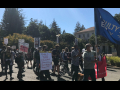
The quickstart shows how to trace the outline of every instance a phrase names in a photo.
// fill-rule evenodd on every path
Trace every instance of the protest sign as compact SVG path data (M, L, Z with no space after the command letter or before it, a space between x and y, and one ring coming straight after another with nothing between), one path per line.
M50 52L44 53L46 52L42 53L44 52L40 52L40 70L48 70L52 69L52 54Z
M19 52L23 52L28 53L29 43L19 43L20 48L19 46Z
M6 44L7 46L8 42L8 38L4 38L4 44Z
M34 48L38 48L40 45L40 38L34 38Z
M18 39L18 47L20 47L20 43L24 43L26 41L23 39Z

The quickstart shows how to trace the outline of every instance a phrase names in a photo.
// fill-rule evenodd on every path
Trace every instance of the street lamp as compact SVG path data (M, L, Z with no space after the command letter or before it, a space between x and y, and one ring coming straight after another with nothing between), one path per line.
M57 43L59 43L59 39L60 35L59 33L57 36L56 34L57 39Z

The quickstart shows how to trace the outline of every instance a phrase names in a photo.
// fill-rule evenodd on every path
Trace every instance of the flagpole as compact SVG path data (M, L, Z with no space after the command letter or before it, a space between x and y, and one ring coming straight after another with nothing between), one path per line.
M95 31L95 45L97 45L97 32L96 27L95 14L95 7L94 10L94 19ZM99 77L98 74L98 62L97 65L97 77ZM96 61L97 59L97 47L96 49Z

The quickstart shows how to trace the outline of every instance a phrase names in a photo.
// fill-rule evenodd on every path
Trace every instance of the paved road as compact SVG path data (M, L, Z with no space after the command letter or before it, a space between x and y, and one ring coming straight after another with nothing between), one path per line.
M114 68L110 66L108 66L107 71L107 77L105 77L105 80L108 81L118 81L118 80L120 77L120 68ZM23 76L23 81L41 81L37 79L37 77L33 71L33 69L27 69L27 65L25 65L25 72L23 73L24 77ZM55 80L53 81L72 81L71 75L70 77L68 74L66 74L64 75L59 78L57 78L57 76L52 76L51 74L51 78ZM17 78L18 68L15 67L17 67L16 63L14 66L13 64L13 75L14 79L11 81L19 81ZM4 81L5 79L5 73L2 74L0 71L0 81ZM8 73L8 79L5 81L10 81L10 76ZM101 81L101 79L97 79L97 81ZM71 67L70 63L69 66L68 64L69 68ZM52 73L51 69L50 72L51 73ZM8 71L9 73L9 68ZM0 66L1 67L1 63ZM1 72L1 68L0 69ZM57 71L56 74L57 75Z

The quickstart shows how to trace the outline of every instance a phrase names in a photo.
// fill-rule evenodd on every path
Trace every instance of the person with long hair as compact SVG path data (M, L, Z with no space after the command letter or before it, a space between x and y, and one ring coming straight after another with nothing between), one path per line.
M8 79L7 74L7 69L9 64L10 72L10 80L12 80L13 79L12 74L12 55L10 46L7 46L7 51L5 51L4 55L3 53L3 58L4 62L3 62L5 65L5 69L6 79Z

